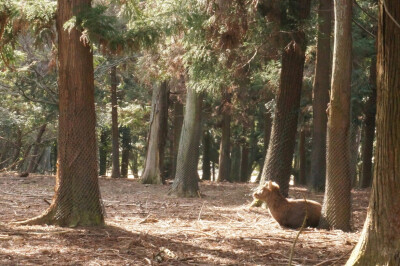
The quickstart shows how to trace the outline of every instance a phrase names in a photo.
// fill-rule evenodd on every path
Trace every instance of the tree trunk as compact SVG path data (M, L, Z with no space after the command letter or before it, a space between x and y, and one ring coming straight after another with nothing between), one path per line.
M123 178L127 178L128 176L128 170L130 154L132 146L131 145L131 138L130 129L127 127L123 127L122 130L122 149L121 168L121 175Z
M120 171L119 152L119 136L118 115L118 111L117 88L118 83L117 79L116 70L116 66L112 66L110 71L111 93L112 115L112 169L111 178L117 178L121 177Z
M340 229L344 231L350 231L351 202L351 184L349 134L350 119L351 67L352 57L351 59L352 43L351 35L352 9L352 0L338 0L334 2L335 16L335 34L334 43L333 66L331 86L331 97L329 105L327 139L328 143L327 148L327 159L326 164L327 168L326 185L322 214L320 223L320 227Z
M36 140L33 146L33 149L29 165L26 172L29 173L35 172L34 171L34 169L38 162L39 162L38 158L39 154L38 155L39 147L42 137L46 129L47 125L47 124L48 123L44 124L39 128L39 131L37 135Z
M43 215L21 223L26 224L54 224L67 227L104 225L104 219L98 182L96 137L95 132L96 121L95 116L94 92L93 56L90 45L80 42L81 32L75 28L70 31L64 30L63 25L83 8L91 6L91 0L58 0L57 21L59 64L59 124L58 147L58 166L56 184L56 191L52 203L49 208Z
M299 142L299 159L300 163L299 172L299 184L304 185L306 185L306 151L305 144L306 138L305 129L303 128L302 127L300 131Z
M134 178L138 178L138 156L136 152L134 150L131 154L131 168L132 174Z
M290 176L294 151L295 147L298 118L300 103L305 57L306 41L305 34L301 29L301 25L305 19L309 16L311 1L306 0L293 3L293 12L297 21L298 26L292 34L292 41L283 49L282 56L282 67L280 81L280 87L276 95L276 105L272 128L270 141L263 169L260 185L262 185L268 180L276 181L280 187L280 192L286 197L288 196Z
M362 174L360 184L360 188L366 188L371 186L372 176L372 165L373 149L373 145L375 133L375 125L376 103L376 58L374 57L371 61L370 76L371 94L365 105L366 107L364 126L364 139L362 149Z
M153 89L152 104L152 109L150 121L150 129L148 141L148 147L145 166L141 179L141 182L145 184L162 184L163 182L162 173L165 142L165 125L168 111L167 106L168 95L167 91L168 89L167 82L165 81L160 84L154 85Z
M230 180L230 169L231 165L230 150L230 134L231 129L230 128L231 116L229 108L224 106L223 110L222 119L222 132L220 145L219 164L219 170L216 182L221 182L225 180ZM230 96L226 96L225 100L229 106L230 103Z
M318 25L317 46L317 56L316 60L314 84L313 95L313 125L311 159L311 166L310 185L313 190L321 191L325 190L326 163L326 143L327 121L326 111L329 100L331 57L331 52L330 39L332 29L331 25L333 0L319 0L319 6L318 17L319 21Z
M210 180L211 178L211 170L210 166L211 158L211 138L210 134L208 130L205 130L203 136L203 156L202 171L203 175L202 176L202 180Z
M108 131L104 128L101 129L100 139L99 158L99 165L100 163L99 170L99 175L101 176L105 176L107 171L107 159L108 147L107 149L108 143Z
M173 147L172 176L175 177L176 172L177 156L179 147L179 143L183 122L183 105L178 96L175 102L174 101L173 110Z
M273 122L271 136L260 182L260 184L264 184L267 180L271 180L275 181L279 184L281 193L286 197L288 196L290 176L292 164L293 155L295 147L295 138L297 129L298 115L300 105L300 101L305 55L305 51L302 47L303 43L298 43L293 41L283 50L282 59L281 84L276 96L276 107Z
M197 169L199 153L199 148L201 133L201 131L202 96L191 88L187 87L187 95L185 112L181 136L179 143L179 147L177 159L177 165L175 179L169 194L173 194L179 197L199 197L198 174Z
M378 43L377 70L377 86L376 145L374 175L370 200L367 216L361 236L346 265L400 265L400 159L400 75L400 27L393 22L400 21L400 6L397 0L379 1Z
M247 143L244 143L241 148L241 158L240 177L240 181L243 182L248 182L249 180L249 148Z
M17 132L17 133L15 145L15 149L12 161L13 165L11 167L12 170L15 170L18 163L18 160L21 152L22 144L22 132L18 127Z
M231 168L230 170L231 174L229 179L227 180L231 182L236 182L240 181L240 177L241 157L241 148L239 144L240 143L235 142L233 146L231 156Z

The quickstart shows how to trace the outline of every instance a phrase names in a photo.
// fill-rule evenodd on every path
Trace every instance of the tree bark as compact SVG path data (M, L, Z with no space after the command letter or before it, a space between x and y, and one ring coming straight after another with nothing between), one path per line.
M152 109L150 121L150 129L148 141L148 147L144 171L141 178L141 182L145 184L162 184L163 182L162 174L165 143L165 123L167 122L167 118L168 106L167 108L168 95L167 91L168 89L167 82L165 81L160 84L156 84L153 88L152 105Z
M21 152L22 144L22 132L18 127L17 132L17 133L15 145L15 149L12 161L13 165L11 168L13 170L15 170L18 163L18 160Z
M366 188L371 186L372 176L372 165L373 149L373 145L375 133L375 126L376 104L376 59L375 57L371 60L370 77L371 93L365 105L366 107L364 126L364 139L362 149L362 172L360 186L362 188Z
M211 161L211 138L210 134L208 130L205 130L203 136L203 156L202 171L203 175L202 176L202 180L210 180L211 178L211 169L210 165Z
M327 167L326 186L320 224L321 228L331 228L340 229L344 231L350 231L351 205L351 181L350 164L351 160L350 155L349 131L350 123L351 63L352 39L351 34L352 12L352 0L336 0L334 4L335 13L334 48L331 87L331 96L329 105L327 139L328 143L327 148L327 159L326 163Z
M123 178L127 178L128 176L129 163L130 153L132 148L131 143L131 138L130 129L126 126L122 128L122 149L121 168L121 175Z
M111 178L117 178L121 177L120 171L119 152L119 136L118 115L118 111L117 88L118 83L117 79L116 70L116 66L112 66L110 71L111 93L112 115L112 169Z
M241 148L241 158L240 177L240 181L243 182L248 182L249 180L249 148L247 143L244 143Z
M313 190L322 191L325 189L326 164L326 144L327 122L326 110L329 100L331 57L331 52L330 39L332 29L331 25L332 15L332 9L333 5L332 0L319 0L318 23L317 46L317 56L316 60L314 84L313 95L313 125L311 159L311 164L310 185Z
M217 178L216 182L221 182L225 180L229 180L230 178L231 159L230 156L230 139L231 131L230 124L231 120L230 107L230 96L228 92L224 92L224 101L222 115L222 130L220 146L219 163L219 169Z
M175 102L174 101L173 110L173 151L172 172L172 176L175 177L176 171L177 158L179 146L179 142L183 123L183 116L184 118L183 111L184 111L182 102L180 100L178 96Z
M367 216L361 236L346 265L400 265L400 147L400 49L400 29L393 21L400 21L400 6L396 0L379 1L378 43L377 70L377 100L376 129L376 145L374 175L370 200Z
M104 219L98 182L97 161L97 151L95 129L94 80L93 65L93 56L90 45L80 42L81 32L74 28L69 32L63 29L63 24L83 8L90 7L91 0L58 0L57 21L59 64L59 124L58 147L58 165L55 194L52 203L49 208L43 215L20 223L24 224L53 224L70 227L104 225Z
M107 171L107 159L108 147L107 149L108 143L108 130L104 128L101 129L100 138L99 158L99 175L101 176L105 176Z
M306 184L306 150L305 146L306 136L305 129L303 128L302 127L300 131L299 142L299 158L300 162L299 173L299 184L304 185Z
M227 180L231 182L236 182L240 181L240 177L241 157L241 148L239 144L240 143L234 143L232 148L231 157L231 166L230 173L231 171L230 178Z
M42 137L46 129L47 125L47 123L44 123L39 129L35 142L33 146L33 149L29 165L26 172L29 173L35 172L34 171L34 169L38 162L39 162L38 158L39 154L38 155L39 147Z
M188 86L187 91L186 105L182 131L179 143L179 147L177 159L177 165L175 179L169 194L173 194L179 197L198 197L200 192L199 191L198 181L199 179L197 170L199 153L199 148L201 133L201 131L202 96L198 93Z

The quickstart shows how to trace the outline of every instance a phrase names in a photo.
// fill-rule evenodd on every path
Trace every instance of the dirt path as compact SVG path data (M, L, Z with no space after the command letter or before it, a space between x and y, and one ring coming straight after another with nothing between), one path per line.
M248 208L255 184L239 184L202 182L200 188L204 197L200 199L181 199L167 196L169 185L143 185L134 180L116 179L101 179L100 184L106 212L106 226L102 228L80 228L74 229L49 226L12 226L9 222L33 217L39 214L48 207L47 201L51 201L54 185L54 177L38 176L22 178L9 174L3 174L0 178L0 265L200 265L287 265L290 249L298 231L283 229L272 219L267 210L258 208ZM354 232L331 231L307 229L301 234L295 248L293 265L341 265L345 262L358 239L366 213L369 190L355 190L353 194L353 212ZM291 189L290 195L299 198L306 197L321 202L323 194L311 195L304 188L296 187Z

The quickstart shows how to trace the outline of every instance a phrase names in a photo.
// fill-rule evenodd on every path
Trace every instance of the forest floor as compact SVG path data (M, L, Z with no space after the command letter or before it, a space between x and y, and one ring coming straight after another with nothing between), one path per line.
M281 228L264 208L248 208L252 200L251 195L257 184L240 184L201 182L200 187L203 198L187 199L176 198L167 195L169 185L143 185L132 179L99 179L106 212L106 226L101 228L63 228L51 226L17 226L9 223L30 218L39 214L48 207L47 201L51 202L54 186L54 177L46 176L30 176L24 179L12 173L1 173L0 178L0 265L288 265L291 247L298 231ZM301 233L294 249L293 265L343 265L358 240L366 214L369 190L353 190L353 232L345 233L339 230L330 231L307 228ZM292 187L290 193L291 197L312 199L322 202L323 194L311 194L303 187Z

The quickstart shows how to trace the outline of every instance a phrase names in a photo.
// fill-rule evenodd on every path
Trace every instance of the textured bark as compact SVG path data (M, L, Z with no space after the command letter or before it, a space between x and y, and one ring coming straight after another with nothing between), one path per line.
M177 156L179 147L179 143L183 122L183 106L182 102L178 99L175 100L173 107L173 151L172 172L172 176L175 177L176 170Z
M116 66L113 66L110 71L111 93L112 115L112 169L111 178L117 178L121 177L120 171L119 152L119 138L118 115L118 110L117 91L117 87L118 83L116 73Z
M344 231L350 231L351 202L351 183L350 162L351 162L349 142L350 122L351 64L352 38L351 36L352 0L337 0L334 3L335 14L334 49L331 88L331 95L328 114L327 155L326 187L322 212L320 227L340 229Z
M276 106L269 145L264 165L260 184L264 184L267 180L271 180L275 181L279 184L281 193L286 197L288 196L289 184L293 155L295 147L295 140L300 102L305 55L305 51L299 43L293 41L283 50L282 59L281 84L276 96Z
M106 175L107 167L107 159L108 147L107 149L108 143L108 132L107 130L103 128L101 131L100 135L100 139L99 158L99 175L102 176Z
M39 148L41 141L43 135L46 129L47 125L48 124L43 124L39 129L33 148L31 158L26 172L29 173L36 172L34 171L39 161L39 157L38 159L39 153Z
M387 0L379 2L380 9L379 13L378 32L377 83L376 143L374 175L370 200L367 216L361 236L346 265L400 265L400 147L400 49L400 28L396 26L393 20L400 21L400 6L397 0ZM386 3L387 12L382 4ZM393 18L388 17L389 12Z
M317 48L317 53L314 82L313 95L313 128L312 139L311 162L310 185L313 190L322 191L325 189L326 164L326 144L327 122L326 110L329 100L331 57L331 52L330 39L332 29L331 25L332 15L332 9L333 5L332 0L319 0L318 23Z
M204 131L203 138L203 156L202 171L203 175L202 176L202 180L210 180L211 178L211 170L210 166L211 160L211 137L209 131Z
M364 139L362 149L362 172L360 184L360 188L366 188L371 186L372 176L372 165L373 149L373 145L375 133L375 126L376 104L376 57L375 59L371 60L370 77L371 93L365 105L366 106L364 126Z
M141 178L141 182L147 184L162 184L163 182L162 174L165 143L165 123L167 122L167 118L168 106L167 108L168 95L167 91L168 89L167 82L163 82L160 84L156 84L153 88L152 105L152 109L150 121L150 129L148 141L148 147L144 171Z
M63 30L63 25L67 21L83 7L90 7L91 0L73 0L69 1L58 0L57 21L59 64L59 124L58 147L58 167L56 181L56 191L52 203L49 208L43 215L20 223L24 224L53 224L72 227L100 225L104 224L104 220L98 183L97 162L97 151L95 131L94 79L93 68L93 57L90 46L80 42L81 32L74 28L70 32Z
M131 138L130 129L127 127L123 127L122 130L122 149L121 168L121 177L126 178L128 177L128 170L130 154L132 146L131 145Z
M199 197L199 190L198 181L199 179L197 170L199 153L199 148L201 133L201 131L202 96L192 89L188 87L187 92L186 105L182 131L179 143L179 147L177 159L177 165L175 179L169 194L173 194L179 197Z

